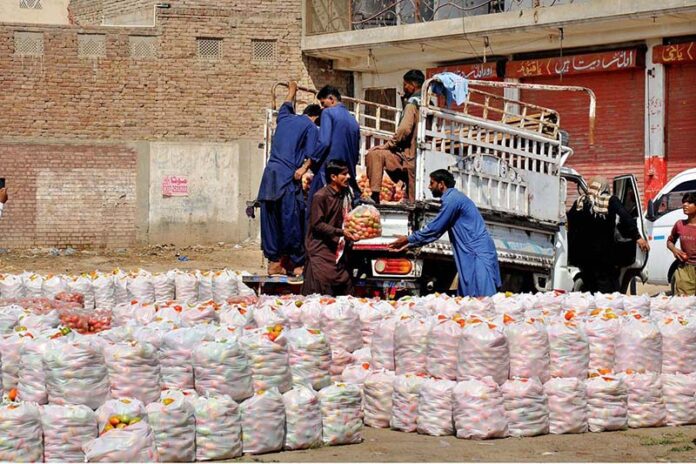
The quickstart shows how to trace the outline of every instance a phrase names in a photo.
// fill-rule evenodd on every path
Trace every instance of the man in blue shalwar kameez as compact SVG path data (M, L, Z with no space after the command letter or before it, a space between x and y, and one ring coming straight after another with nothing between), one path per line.
M442 198L441 209L436 217L422 229L413 233L408 237L402 236L389 245L391 249L400 250L406 247L419 247L435 241L448 231L459 276L458 294L462 296L489 296L496 293L501 284L499 265L495 245L486 228L483 218L472 200L454 188L455 182L453 175L447 170L441 169L431 172L429 188L433 196Z
M359 124L342 103L340 92L335 87L325 86L318 92L317 97L323 108L320 123L319 141L312 156L312 171L316 173L313 179L309 192L307 205L310 206L314 193L325 186L330 181L326 177L325 168L329 161L340 160L347 164L350 176L350 183L355 198L360 197L360 190L357 185L356 166L359 160L360 130Z
M321 108L317 105L308 105L302 116L295 114L293 103L297 88L297 82L291 82L286 100L278 111L276 130L273 137L270 156L262 178L257 199L260 203L262 248L265 256L269 261L268 271L269 275L286 274L285 264L289 267L288 272L297 276L301 275L304 262L305 215L306 207L301 185L301 178L309 163L310 156L315 152L319 131L315 124L321 113Z

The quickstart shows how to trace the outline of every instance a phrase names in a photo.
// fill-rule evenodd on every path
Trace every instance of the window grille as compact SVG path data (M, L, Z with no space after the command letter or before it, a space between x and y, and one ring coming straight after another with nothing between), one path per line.
M19 3L19 7L23 9L42 9L41 0L20 0Z
M130 55L132 58L147 59L153 59L157 57L157 37L153 36L130 36L129 39Z
M43 33L39 32L29 32L19 31L15 33L15 55L24 56L42 56L44 52L44 48Z
M102 58L106 56L106 50L105 35L101 34L78 34L78 57L83 58Z
M277 40L252 39L252 61L259 62L275 62L277 58Z
M212 38L197 38L197 53L198 57L202 59L213 60L217 60L221 59L222 55L222 39Z

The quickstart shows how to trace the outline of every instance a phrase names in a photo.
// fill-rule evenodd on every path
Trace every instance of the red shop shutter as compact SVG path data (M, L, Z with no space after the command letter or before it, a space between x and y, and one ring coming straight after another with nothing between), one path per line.
M666 147L668 179L686 169L696 167L696 63L666 65L667 82L666 91L667 104L666 125Z
M570 133L570 145L575 152L566 165L574 168L584 176L602 175L610 179L618 175L631 173L637 176L642 198L644 181L644 89L645 81L643 68L620 71L566 76L561 79L557 76L527 78L522 81L528 83L581 86L591 88L597 96L597 111L594 146L589 145L588 97L585 93L538 91L522 91L521 100L557 110L560 115L561 127Z

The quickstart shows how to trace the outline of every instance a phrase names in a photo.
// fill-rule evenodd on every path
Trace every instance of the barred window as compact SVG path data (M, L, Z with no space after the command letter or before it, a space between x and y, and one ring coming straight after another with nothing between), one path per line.
M197 38L197 56L202 59L213 60L220 60L222 56L222 44L223 40L218 38Z
M275 62L277 59L277 40L259 39L252 39L252 61L257 62Z
M152 59L157 58L157 36L130 36L129 39L130 56L135 59Z
M78 57L83 58L102 58L106 56L106 51L105 34L78 34Z
M16 31L14 35L15 49L15 55L22 56L42 56L44 52L44 48L43 33L39 32Z

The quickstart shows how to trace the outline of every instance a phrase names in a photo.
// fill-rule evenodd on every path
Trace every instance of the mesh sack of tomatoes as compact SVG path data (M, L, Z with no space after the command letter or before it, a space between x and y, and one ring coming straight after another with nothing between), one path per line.
M69 307L59 309L60 320L62 324L81 334L91 334L100 332L111 328L112 316L112 310L101 308L94 310L86 310L82 308L73 308Z
M97 421L95 413L89 407L82 405L46 405L41 408L41 422L43 431L44 447L44 462L85 462L85 455L82 447L88 442L97 438Z
M346 215L343 226L344 230L357 240L380 237L382 233L381 219L379 211L373 205L359 205Z
M133 397L147 404L158 400L160 396L160 382L161 376L157 349L152 344L135 341L129 341L113 344L106 344L103 349L105 362L108 372L112 396L116 398L125 397Z
M196 426L193 406L186 396L180 391L174 390L166 390L162 392L160 400L147 405L146 410L149 424L153 430L158 453L162 462L190 462L195 461L196 455L195 446Z
M196 461L207 461L231 459L242 455L243 451L242 438L242 423L239 405L227 395L222 396L200 397L190 400L194 407L194 411L196 427Z
M43 462L43 442L39 407L35 403L27 402L12 402L0 404L0 422L2 426L0 430L0 460L6 462Z

